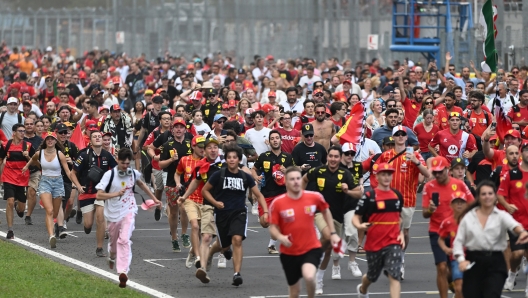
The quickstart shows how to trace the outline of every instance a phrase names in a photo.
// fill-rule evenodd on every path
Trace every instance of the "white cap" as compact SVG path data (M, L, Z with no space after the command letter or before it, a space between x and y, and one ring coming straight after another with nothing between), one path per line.
M39 76L40 75L36 72L33 72L32 75L33 78L38 78Z
M48 52L52 51L52 47L50 46L49 45L46 49L47 53Z
M400 125L396 126L395 126L392 131L392 136L394 136L397 132L402 131L406 133L407 135L407 132L404 126Z
M14 97L10 97L9 99L8 97L7 104L13 103L17 103L18 105L19 101L18 99Z
M352 151L356 152L356 146L352 143L345 143L342 145L342 149L343 153L347 152Z
M409 60L408 63L408 67L411 68L415 66L415 63L413 61Z

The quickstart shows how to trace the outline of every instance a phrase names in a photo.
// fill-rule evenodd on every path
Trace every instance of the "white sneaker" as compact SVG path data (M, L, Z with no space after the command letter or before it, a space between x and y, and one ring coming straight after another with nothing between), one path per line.
M401 268L400 272L401 276L401 280L404 280L405 270L405 266L403 262Z
M257 215L259 214L258 211L258 204L256 201L252 206L252 211L251 211L253 215Z
M521 264L520 268L521 266L520 270L522 270L522 272L527 273L527 269L528 269L527 267L528 263L527 265L527 260L523 255Z
M503 289L506 290L512 291L513 290L515 285L515 280L517 275L516 271L515 273L510 271L508 272L508 276L505 282Z
M361 298L369 298L369 295L368 290L366 294L362 294L360 291L361 285L362 285L361 283L357 286L356 290L357 288L358 297Z
M337 266L332 266L332 279L335 280L340 280L341 278L340 270L340 266L339 265Z
M226 259L224 255L223 254L219 254L217 267L220 268L226 268Z
M348 265L348 269L351 271L353 276L356 277L361 277L362 275L362 274L361 270L360 270L357 262L351 262L349 261Z
M321 279L322 280L317 280L316 283L316 287L315 294L318 295L322 295L323 293L323 280Z
M63 228L66 229L67 229L67 223L65 219L63 222Z
M196 257L193 252L192 247L191 248L189 251L189 253L186 260L186 268L191 268L193 265Z

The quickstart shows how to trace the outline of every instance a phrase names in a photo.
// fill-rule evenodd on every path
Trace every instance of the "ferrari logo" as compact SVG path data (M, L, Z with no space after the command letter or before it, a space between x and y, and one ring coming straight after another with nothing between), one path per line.
M457 190L457 185L455 184L452 185L452 190L455 191Z
M305 125L305 129L308 130L310 129L310 126L309 125Z
M268 161L264 161L263 164L265 170L269 170L270 168L270 164L272 164Z
M325 178L317 178L317 185L322 188L323 186L324 188L325 182Z
M202 181L203 179L205 181L207 178L207 173L205 173L201 174Z
M516 184L517 189L518 188L522 188L522 182L518 181Z
M337 174L338 180L342 180L343 176L342 174L338 174L338 176Z
M209 116L209 109L206 109L205 111L205 115L208 116Z
M284 164L286 160L285 158L281 158L281 162Z

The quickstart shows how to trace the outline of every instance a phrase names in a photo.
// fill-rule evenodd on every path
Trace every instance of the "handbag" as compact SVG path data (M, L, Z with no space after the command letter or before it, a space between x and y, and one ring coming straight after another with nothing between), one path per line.
M89 152L88 157L90 165L91 165L88 171L88 175L87 176L90 181L94 183L99 183L101 180L105 172L100 167L93 165L93 160L92 162L93 156L93 150Z

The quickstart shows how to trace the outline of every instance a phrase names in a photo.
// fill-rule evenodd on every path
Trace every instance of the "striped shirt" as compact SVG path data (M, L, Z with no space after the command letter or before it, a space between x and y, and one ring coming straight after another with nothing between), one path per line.
M391 163L395 170L391 184L391 187L399 191L403 195L404 201L403 207L416 207L416 194L418 183L418 179L420 172L417 166L411 160L406 160L405 153L404 153L392 161ZM394 156L398 154L394 149L383 152L374 165L372 171L373 175L377 174L376 167L377 169L377 164L384 163L388 163ZM422 157L418 152L414 152L414 154L421 164L425 166L425 162ZM371 180L371 187L375 189L378 185L378 182L372 175Z
M183 175L183 180L186 185L189 185L195 171L196 166L202 159L194 159L192 154L181 158L178 164L176 171L177 175ZM203 204L203 197L201 196L201 192L203 185L201 185L189 196L189 200L190 199L198 204Z

